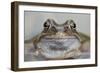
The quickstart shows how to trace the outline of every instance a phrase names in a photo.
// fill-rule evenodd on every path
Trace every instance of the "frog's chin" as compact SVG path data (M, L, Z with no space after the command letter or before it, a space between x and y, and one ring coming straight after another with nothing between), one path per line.
M77 57L81 55L81 52L77 49L73 49L69 51L58 51L46 52L40 52L45 58L50 59L62 59L67 58L65 59L69 58L73 58Z
M70 38L74 38L76 36L72 35L68 35L67 33L63 32L58 32L57 33L47 36L45 36L45 38L54 39L54 38L59 39L65 38L63 39Z

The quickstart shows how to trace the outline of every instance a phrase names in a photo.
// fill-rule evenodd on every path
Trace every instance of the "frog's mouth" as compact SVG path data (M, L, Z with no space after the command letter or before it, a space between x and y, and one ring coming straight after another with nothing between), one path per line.
M57 40L61 39L64 39L73 38L75 37L71 36L64 32L57 32L57 33L47 36L44 37L47 39L59 39Z

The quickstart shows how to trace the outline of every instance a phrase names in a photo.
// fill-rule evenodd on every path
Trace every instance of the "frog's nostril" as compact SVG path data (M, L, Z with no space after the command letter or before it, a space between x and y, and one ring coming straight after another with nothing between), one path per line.
M69 29L69 27L67 26L65 27L64 28L64 32L68 31Z

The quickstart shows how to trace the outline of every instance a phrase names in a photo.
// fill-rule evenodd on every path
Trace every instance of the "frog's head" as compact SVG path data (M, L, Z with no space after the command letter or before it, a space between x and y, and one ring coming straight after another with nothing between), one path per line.
M44 31L42 32L49 33L59 33L57 32L66 33L74 33L74 32L76 29L76 25L74 21L72 20L68 20L64 23L62 24L58 24L52 19L48 19L44 24Z

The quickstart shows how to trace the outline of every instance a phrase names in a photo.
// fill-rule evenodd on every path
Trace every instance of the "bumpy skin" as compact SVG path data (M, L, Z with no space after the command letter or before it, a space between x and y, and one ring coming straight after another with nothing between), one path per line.
M68 20L63 24L57 24L54 20L50 19L48 19L44 24L44 29L41 34L40 34L37 36L36 37L33 41L33 43L36 49L36 55L42 54L40 55L42 55L46 58L51 59L59 59L70 58L74 58L78 56L80 56L81 53L79 49L81 46L81 40L79 36L77 31L76 30L76 25L73 20Z

